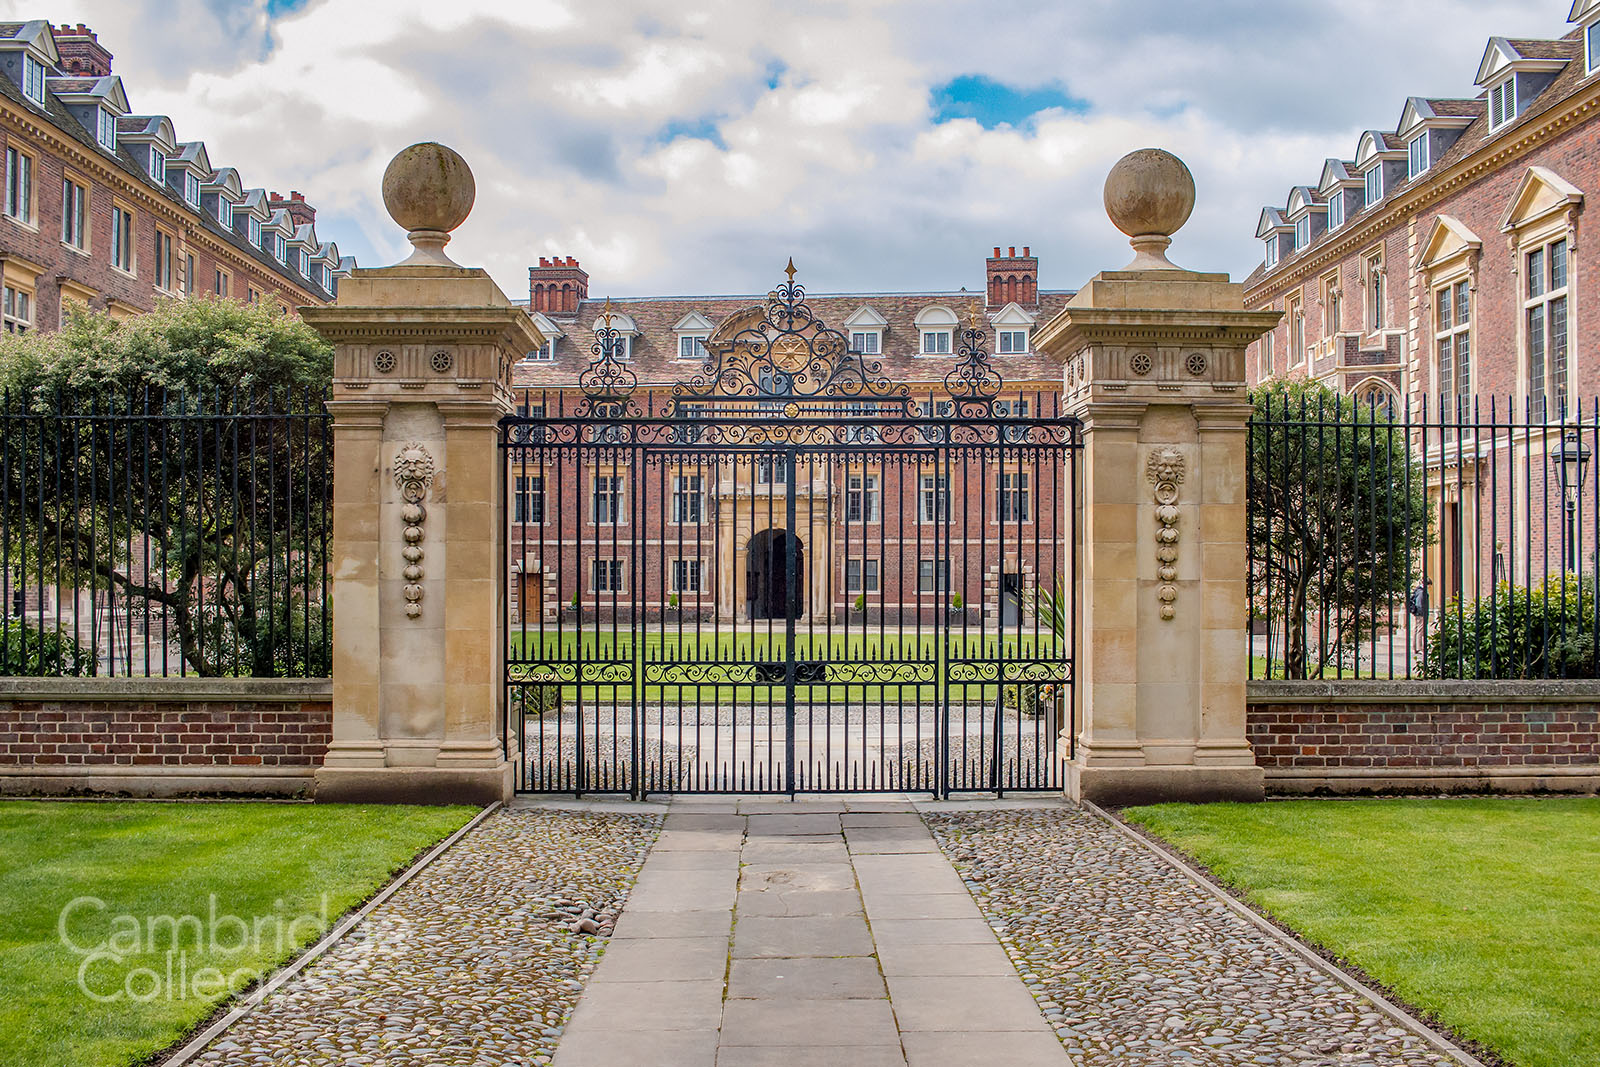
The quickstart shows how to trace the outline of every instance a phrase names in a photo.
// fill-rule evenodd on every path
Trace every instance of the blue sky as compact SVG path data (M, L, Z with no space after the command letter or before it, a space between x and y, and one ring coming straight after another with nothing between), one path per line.
M1100 190L1106 171L1125 151L1153 145L1177 151L1196 175L1200 202L1171 254L1182 265L1245 275L1260 259L1253 228L1262 203L1281 203L1291 185L1316 180L1325 156L1350 157L1361 129L1394 127L1406 95L1467 95L1488 36L1551 37L1565 32L1566 0L1349 0L1337 6L1303 0L985 0L824 0L798 5L765 0L233 0L0 0L0 17L88 23L114 53L135 111L171 115L181 140L205 140L214 165L236 167L247 185L302 191L318 210L318 232L369 265L400 259L406 244L377 197L383 166L405 144L437 138L463 152L477 176L478 203L449 249L460 262L485 265L512 296L526 294L527 266L543 255L577 255L596 294L763 292L791 254L814 291L978 287L989 247L1031 245L1045 286L1072 289L1097 270L1120 267L1131 254L1102 212Z

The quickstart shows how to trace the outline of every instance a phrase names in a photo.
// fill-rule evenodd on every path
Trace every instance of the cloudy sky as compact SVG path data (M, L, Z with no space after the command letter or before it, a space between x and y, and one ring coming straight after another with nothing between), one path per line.
M487 266L511 296L526 296L526 267L541 255L576 255L590 273L592 295L764 292L791 254L813 292L981 287L983 256L992 245L1029 245L1041 260L1041 284L1071 289L1096 270L1121 266L1132 254L1104 217L1099 191L1108 166L1130 149L1155 145L1178 152L1195 172L1200 203L1171 253L1184 266L1246 274L1260 258L1253 231L1261 204L1284 201L1289 184L1316 181L1325 156L1351 156L1360 130L1395 126L1406 95L1467 95L1488 36L1557 36L1565 31L1565 0L946 0L0 0L0 17L87 23L113 53L135 112L170 114L181 140L204 139L214 164L236 166L247 185L302 190L318 209L318 233L369 266L398 260L406 244L377 197L381 171L396 150L418 140L441 140L464 154L478 179L478 204L449 250L459 262Z

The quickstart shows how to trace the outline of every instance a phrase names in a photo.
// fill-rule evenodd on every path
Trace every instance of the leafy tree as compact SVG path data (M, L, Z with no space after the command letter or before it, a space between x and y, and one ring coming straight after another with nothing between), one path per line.
M91 590L120 610L148 611L175 632L188 671L204 675L326 673L326 606L322 601L332 450L321 418L284 416L317 414L331 378L332 350L309 326L270 307L209 298L164 301L151 313L122 322L83 310L70 314L61 331L0 338L0 384L8 417L0 498L13 567L31 568L59 585Z
M1252 391L1254 414L1248 449L1247 491L1253 615L1267 618L1281 648L1283 677L1316 677L1382 622L1419 573L1412 560L1428 541L1428 520L1423 469L1411 454L1405 428L1381 408L1359 402L1316 382L1276 381ZM1307 636L1315 626L1320 638L1312 648Z

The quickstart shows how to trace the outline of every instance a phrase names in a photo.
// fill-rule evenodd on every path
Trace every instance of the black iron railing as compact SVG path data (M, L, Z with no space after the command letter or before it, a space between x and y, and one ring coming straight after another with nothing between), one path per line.
M148 390L110 402L77 403L70 397L0 397L0 675L252 676L317 677L331 673L331 632L328 569L332 482L330 422L320 393L278 391L259 395L213 391L200 395Z
M1504 399L1438 400L1398 414L1381 404L1280 390L1258 397L1249 435L1248 525L1251 678L1533 678L1594 677L1600 673L1600 601L1595 594L1600 501L1594 461L1600 441L1600 410L1592 402L1554 411Z

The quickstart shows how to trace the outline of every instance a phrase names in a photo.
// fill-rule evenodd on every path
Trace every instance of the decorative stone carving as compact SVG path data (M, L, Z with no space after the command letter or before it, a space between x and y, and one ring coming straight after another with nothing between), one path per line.
M454 367L454 357L450 352L443 350L433 352L430 361L430 365L435 372L441 374L447 373Z
M374 370L378 373L387 374L393 372L397 365L397 359L392 351L385 349L376 353L373 359Z
M422 502L431 486L435 471L435 460L421 443L413 441L402 446L394 461L393 475L403 501L401 515L405 528L403 536L406 543L402 551L405 564L402 572L407 616L413 619L421 617L423 590L420 583L423 577L422 563L424 552L421 546L426 510Z
M1157 575L1162 584L1158 592L1161 619L1169 621L1175 617L1176 588L1179 532L1178 486L1184 481L1186 459L1176 447L1163 446L1151 452L1147 464L1147 476L1154 488L1157 523L1156 538Z
M1131 358L1129 365L1133 374L1142 377L1148 375L1153 367L1153 361L1149 352L1136 352Z

